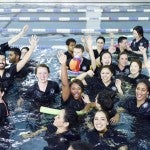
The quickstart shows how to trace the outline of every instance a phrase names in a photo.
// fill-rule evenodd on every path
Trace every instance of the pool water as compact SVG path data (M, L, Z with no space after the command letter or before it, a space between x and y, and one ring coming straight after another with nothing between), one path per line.
M34 53L32 57L33 60L38 61L38 63L45 63L49 66L51 71L50 75L50 79L54 80L60 83L58 74L59 68L59 64L57 58L57 53L59 50L66 51L65 43L66 39L72 37L76 39L77 43L81 43L81 37L84 35L88 35L88 33L65 33L33 32L32 28L49 28L53 29L57 28L66 29L64 28L74 29L79 28L77 29L93 28L92 24L89 22L82 22L78 21L72 22L57 22L27 21L15 21L1 21L1 27L6 28L21 28L26 23L28 23L30 27L28 34L17 42L16 42L14 46L19 46L28 45L29 36L36 33L40 40L39 45L37 49ZM9 101L9 105L11 112L9 119L10 121L10 125L9 130L6 126L6 132L2 132L7 134L5 139L0 138L0 146L5 149L18 150L25 150L29 149L36 150L42 150L47 144L43 137L44 133L29 139L23 139L21 136L22 133L32 132L32 130L28 124L28 121L35 123L34 117L30 120L28 111L24 107L22 113L14 113L16 102L19 97L18 93L14 92L21 87L24 92L27 88L27 87L32 85L36 79L34 74L30 74L27 78L23 83L19 83L15 82L15 86L10 92L8 97ZM107 4L101 5L100 4L96 5L88 4L86 5L74 4L74 6L68 5L59 4L53 5L48 4L48 5L40 3L41 4L7 4L4 3L0 8L12 9L16 8L27 9L35 8L33 9L49 9L47 8L58 9L66 8L75 9L94 9L99 8L107 10L112 9L149 9L148 5L136 5L128 4L124 6L116 4L111 5ZM126 134L127 138L130 140L135 137L135 133L132 128L136 118L130 116L127 114L122 114L120 123L114 128L121 131ZM94 22L99 28L122 28L122 26L127 29L131 28L139 23L139 22L127 21L116 22L116 21L108 22ZM66 16L66 12L56 13L42 13L38 12L34 13L30 13L12 12L9 11L4 14L0 13L1 16L15 16L19 17L28 16L32 17L49 16L62 17ZM129 12L114 13L106 12L107 13L97 14L102 16L117 17L126 15L130 17L141 16L149 16L149 13L145 13L137 12L133 13ZM10 32L2 32L0 36L1 42L2 43L6 42L10 36L12 36L16 33ZM150 139L141 141L139 146L142 150L146 150L150 149ZM75 12L73 13L67 13L67 17L73 17L71 16L82 17L86 17L87 13L79 13ZM122 34L128 37L129 41L133 40L132 33L116 33L116 38ZM150 27L150 21L140 21L140 24L147 29ZM106 45L109 45L109 38L107 33L103 33L107 40ZM144 36L148 39L150 39L150 35L147 31ZM92 34L93 40L101 33ZM60 106L60 101L59 97L56 106ZM145 130L150 130L148 125ZM140 134L144 134L141 131ZM49 120L51 123L52 119ZM92 15L91 13L87 15Z

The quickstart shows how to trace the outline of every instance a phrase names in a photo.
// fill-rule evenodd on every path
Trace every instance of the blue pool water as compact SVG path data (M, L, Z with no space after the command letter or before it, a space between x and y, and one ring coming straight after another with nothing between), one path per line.
M61 50L66 51L65 44L66 39L72 37L76 39L78 43L81 43L81 37L89 33L52 33L38 32L33 32L32 28L57 29L75 29L98 28L106 29L113 28L122 28L129 29L136 25L141 25L148 30L150 26L150 21L111 21L97 22L97 21L92 24L92 21L89 22L83 21L63 22L31 21L10 21L0 21L0 28L22 28L26 23L30 25L30 29L27 34L21 39L15 43L15 46L20 46L28 45L29 36L36 33L40 40L39 42L39 46L31 58L41 63L45 63L49 65L51 72L50 77L51 79L59 82L58 72L59 68L59 64L56 56L58 51ZM8 10L4 13L0 12L0 17L4 16L7 17L42 17L67 17L87 17L87 15L96 15L99 17L120 17L124 16L133 17L139 16L144 17L149 17L149 13L139 12L119 12L111 13L107 11L102 13L98 12L99 13L83 12L76 13L78 12L69 13L63 12L52 13L34 12L30 13L26 12L10 12L11 9L17 9L17 8L26 10L29 9L58 9L64 9L62 8L71 9L84 9L88 10L95 9L105 9L103 10L118 9L122 10L131 9L136 9L138 10L149 9L149 6L144 4L142 5L136 5L128 4L124 6L112 4L95 5L89 4L79 5L81 4L68 5L58 4L54 5L48 4L24 4L20 3L18 4L14 4L3 3L0 7L0 9L4 9ZM15 89L13 91L9 102L12 107L11 116L9 117L11 126L9 130L9 138L4 140L3 145L6 149L17 150L25 150L29 149L36 150L42 150L47 143L43 140L42 136L44 133L30 139L22 139L20 135L22 133L31 131L27 123L29 113L24 109L22 113L14 113L13 109L16 99L12 99L12 97L16 97ZM116 128L122 131L127 135L129 139L134 136L134 132L131 131L134 118L126 114L121 117L120 124ZM15 34L14 32L6 32L2 31L0 35L0 43L6 42L9 38ZM28 78L23 82L23 86L25 89L29 86L33 84L36 79L34 75L30 74ZM131 42L132 38L132 33L116 33L116 38L121 35L126 35ZM106 45L109 45L108 34L103 34L106 38ZM93 40L101 33L92 33ZM150 39L150 34L146 31L145 35L146 39ZM143 147L148 144L143 140ZM10 143L10 145L6 143Z

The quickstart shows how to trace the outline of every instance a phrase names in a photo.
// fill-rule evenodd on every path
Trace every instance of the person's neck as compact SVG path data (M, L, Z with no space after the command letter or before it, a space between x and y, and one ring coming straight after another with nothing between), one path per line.
M118 64L119 69L122 70L126 67L124 66L123 66L120 64Z
M66 128L57 128L56 134L64 133L65 132L69 130Z
M105 86L108 86L111 82L111 80L110 80L106 82L103 82Z
M73 51L68 50L68 51L73 57Z
M143 100L137 101L137 107L140 107L146 100L144 98Z
M125 51L125 49L120 46L119 48L121 53Z
M136 37L136 41L137 43L140 39L141 40L142 37L140 36L138 37Z
M1 96L0 101L0 103L3 103L3 100Z
M39 88L41 91L45 91L48 83L48 81L44 81L46 82L38 82Z
M102 50L101 48L97 48L98 53L100 54Z
M3 70L0 70L0 76L2 77L5 69L1 69Z
M128 77L135 78L139 75L139 71L138 73L128 75L130 76Z
M102 136L106 133L108 129L106 128L98 133L100 134L98 135Z

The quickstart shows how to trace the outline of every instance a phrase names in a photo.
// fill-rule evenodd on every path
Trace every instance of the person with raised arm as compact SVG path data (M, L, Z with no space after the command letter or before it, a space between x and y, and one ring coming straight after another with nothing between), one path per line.
M77 79L73 80L70 84L68 80L67 68L66 63L67 59L66 55L61 52L58 53L58 58L61 65L61 73L62 89L62 102L65 108L66 107L72 108L79 111L80 110L84 109L84 108L88 102L89 104L90 102L88 95L87 95L83 93L84 91L84 86L82 82L83 81L81 81Z
M5 53L1 51L0 54L0 81L3 87L4 87L4 91L7 92L8 88L9 89L13 82L15 76L17 72L19 72L24 66L28 61L30 58L33 52L37 45L38 41L38 40L37 36L33 35L29 41L30 45L29 51L26 54L22 60L20 60L17 64L10 66L12 67L6 68L5 69L6 63L6 58Z
M25 36L24 35L28 30L29 26L27 25L25 25L22 29L20 33L19 33L13 37L7 42L2 44L0 44L0 52L3 52L4 54L4 52L9 50L11 45L21 38L21 37Z

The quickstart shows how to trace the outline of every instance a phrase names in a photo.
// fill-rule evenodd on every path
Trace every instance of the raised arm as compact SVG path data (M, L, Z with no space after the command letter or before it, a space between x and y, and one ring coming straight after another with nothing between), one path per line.
M92 37L91 36L87 36L86 38L87 48L90 56L92 69L94 71L96 68L96 61L93 50L92 46L93 40L92 42Z
M123 93L121 86L121 80L120 79L116 79L115 84L119 94L120 94L122 97Z
M24 35L28 30L29 26L27 25L25 25L22 29L20 33L19 33L13 37L8 41L8 45L10 46L22 37L24 36Z
M108 51L112 54L116 52L116 49L114 41L115 36L113 32L111 32L109 33L110 41L110 45Z
M143 68L145 68L148 61L147 52L146 54L147 49L142 46L139 48L141 53L142 53L143 57L142 69Z
M68 78L67 68L66 63L67 59L66 55L62 52L58 52L58 55L57 56L61 66L61 74L62 88L62 97L63 101L66 101L68 98L70 94L70 90Z
M82 81L84 85L88 85L87 84L85 80L85 77L88 76L93 77L94 76L94 72L91 70L86 71L88 72L83 72L83 73L76 77L76 79L78 79Z
M36 47L39 40L38 39L36 35L32 35L31 39L29 40L30 46L29 50L25 55L22 60L20 60L17 64L17 72L19 72L24 66L28 61L30 58L33 52Z

